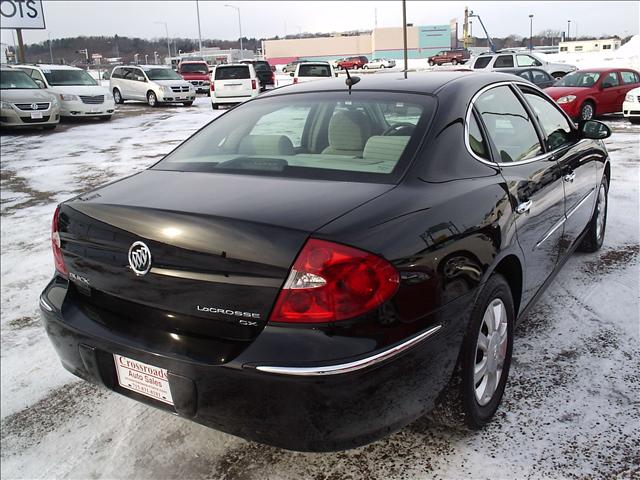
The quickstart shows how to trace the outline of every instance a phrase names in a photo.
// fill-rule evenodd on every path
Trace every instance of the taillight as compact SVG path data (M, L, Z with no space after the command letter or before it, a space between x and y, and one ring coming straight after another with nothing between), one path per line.
M51 235L52 247L54 259L55 269L60 273L66 277L69 274L65 265L64 260L61 249L61 242L58 228L58 224L60 208L57 207L54 214L52 224Z
M399 275L394 266L379 256L347 246L317 239L310 239L299 254L281 291L269 319L272 322L303 323L321 323L338 321L356 317L377 307L389 299L396 293L399 283Z
M210 83L210 91L214 91L215 89L215 84L213 80Z
M252 89L256 89L257 88L257 84L255 79L252 79Z
M271 72L271 82L275 84L275 73L273 72Z
M293 82L295 84L299 83L298 82L298 78L296 77L294 77Z

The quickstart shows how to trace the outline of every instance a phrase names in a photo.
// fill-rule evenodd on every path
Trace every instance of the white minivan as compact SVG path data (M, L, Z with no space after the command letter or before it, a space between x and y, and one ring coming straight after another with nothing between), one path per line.
M113 69L110 78L110 89L116 103L120 104L127 100L145 101L153 108L161 103L181 103L186 106L191 106L196 97L196 92L193 85L184 79L169 66L155 65L131 65L129 66L118 66Z
M211 88L211 100L213 109L218 109L220 105L238 104L255 97L259 94L260 88L259 82L254 68L252 64L224 64L216 66L212 75Z
M290 74L293 78L293 83L295 84L305 82L330 78L337 76L331 64L327 62L302 62L297 65L295 71Z
M114 101L110 93L106 88L101 86L85 71L79 68L63 65L54 65L37 64L33 65L17 65L12 67L27 73L41 88L46 89L46 92L54 94L58 100L61 117L95 117L110 120L115 110Z

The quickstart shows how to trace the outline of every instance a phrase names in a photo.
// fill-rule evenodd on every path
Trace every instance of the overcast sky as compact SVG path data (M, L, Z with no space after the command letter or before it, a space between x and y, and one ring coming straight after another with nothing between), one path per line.
M407 1L407 21L416 25L444 24L453 18L459 19L461 32L465 4L480 15L491 35L501 37L512 33L523 36L529 35L529 14L534 14L534 33L547 29L566 30L567 20L571 19L571 35L588 35L616 34L622 36L639 33L640 2L592 1L565 2L561 1L499 2L411 1ZM400 26L402 22L401 1L231 1L212 1L200 0L202 38L237 39L238 35L237 12L223 5L230 2L240 7L244 37L264 37L302 32L326 32L373 28L377 9L377 26L382 27ZM176 1L71 1L43 0L47 30L27 30L23 31L25 43L39 42L47 39L48 33L54 38L118 34L124 36L154 38L165 36L165 26L154 22L167 22L170 36L197 38L196 2L188 0ZM2 30L2 43L13 44L12 30ZM477 36L482 35L479 22L474 22L473 33Z

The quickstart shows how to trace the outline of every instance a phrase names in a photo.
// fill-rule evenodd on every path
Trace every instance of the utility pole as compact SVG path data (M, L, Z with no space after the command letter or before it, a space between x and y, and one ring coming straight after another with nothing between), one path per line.
M571 40L570 39L570 28L571 20L566 21L568 22L567 31L567 41Z
M54 62L52 50L51 37L51 32L48 32L48 40L50 55L50 61L52 65Z
M198 29L199 49L200 56L202 56L202 48L201 29L200 19L199 8L199 4L198 0L196 0L197 17Z
M403 20L403 32L404 54L404 75L405 79L407 78L408 62L407 38L407 32L406 9L406 0L402 0Z
M529 47L529 51L531 52L533 47L532 42L533 42L532 35L532 23L534 15L533 14L529 14L530 24L530 28Z
M18 42L18 63L26 63L24 48L24 44L22 34L22 29L16 29L16 31Z

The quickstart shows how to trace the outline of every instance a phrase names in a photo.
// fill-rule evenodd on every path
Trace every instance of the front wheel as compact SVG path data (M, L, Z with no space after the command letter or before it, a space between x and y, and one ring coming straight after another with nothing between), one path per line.
M583 121L591 120L595 115L595 105L590 101L585 101L580 108L579 119Z
M585 236L578 248L581 252L595 252L601 248L604 240L607 216L608 190L609 186L607 177L604 175L598 190L595 209L591 219L587 227L587 231Z
M158 104L157 98L156 94L152 91L151 91L147 93L147 101L148 105L152 107L156 107Z
M114 88L113 90L113 94L114 102L117 104L123 104L124 102L124 100L118 88Z
M452 65L454 65L454 66L458 64L459 63L457 59L453 59L452 61Z
M189 107L192 106L193 102L194 101L190 101L186 102L183 102L183 104L185 107Z
M489 422L497 410L504 392L511 362L515 313L511 290L503 275L494 274L486 282L471 311L469 325L464 339L456 368L453 377L441 397L441 403L432 411L434 419L457 425L464 424L471 428L480 428Z

